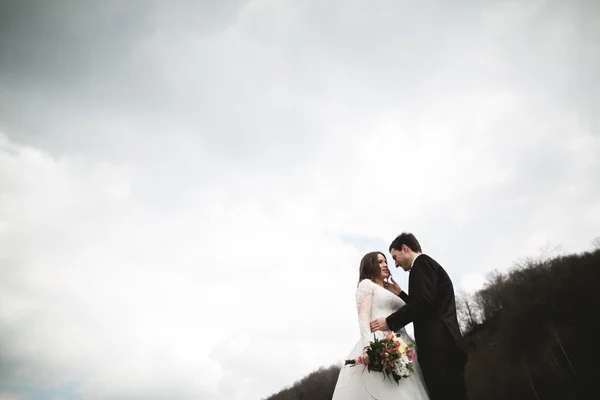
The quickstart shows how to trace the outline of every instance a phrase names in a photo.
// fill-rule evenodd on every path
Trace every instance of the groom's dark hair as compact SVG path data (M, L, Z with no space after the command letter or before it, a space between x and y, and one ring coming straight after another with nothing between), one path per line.
M414 252L418 253L422 252L421 246L416 238L412 233L408 233L404 232L397 236L392 242L389 248L390 253L392 249L401 250L403 244L405 245Z

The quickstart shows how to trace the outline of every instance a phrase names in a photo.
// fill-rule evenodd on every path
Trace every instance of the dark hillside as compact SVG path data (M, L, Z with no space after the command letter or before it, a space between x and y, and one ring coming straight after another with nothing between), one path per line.
M593 381L600 379L600 368L598 361L600 354L600 318L600 250L585 254L564 256L546 260L528 262L504 275L499 275L493 280L471 300L471 307L480 312L482 323L471 323L471 329L465 333L465 339L470 346L470 360L467 373L467 381L471 400L486 399L525 398L538 399L581 398L600 398L600 392Z
M332 398L334 389L340 370L340 366L333 366L326 369L322 368L312 373L294 384L289 388L284 389L278 393L269 397L268 400L328 400Z

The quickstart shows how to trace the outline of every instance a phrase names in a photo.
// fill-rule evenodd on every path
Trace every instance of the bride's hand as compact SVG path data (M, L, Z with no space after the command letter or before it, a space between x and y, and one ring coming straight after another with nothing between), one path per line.
M396 295L398 295L400 294L402 290L399 285L393 278L391 275L390 275L387 287L388 289L389 290Z

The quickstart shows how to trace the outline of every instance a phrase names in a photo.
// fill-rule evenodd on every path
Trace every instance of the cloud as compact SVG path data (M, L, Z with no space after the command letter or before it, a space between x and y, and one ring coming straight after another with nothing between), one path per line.
M105 2L101 7L83 2L65 7L8 3L0 17L0 268L1 385L53 388L72 381L83 398L242 398L268 396L318 367L342 360L358 338L354 299L359 259L366 251L386 249L396 233L414 231L426 251L448 269L457 289L476 290L489 270L506 268L523 257L537 254L547 244L560 244L565 251L582 251L597 237L599 160L597 71L600 63L591 3L566 7L543 2L491 2L467 8L436 4L368 3L220 2L218 6L182 0L166 7L162 2ZM394 270L400 285L407 288L407 274Z
M56 160L44 153L5 141L1 158L3 189L2 204L3 242L8 250L3 253L2 273L9 279L3 290L9 300L4 307L8 360L13 360L2 378L45 385L66 379L81 381L87 398L101 398L143 392L144 397L182 387L201 389L212 382L216 384L229 365L210 355L212 348L227 340L246 340L271 334L284 337L305 326L306 339L318 337L330 316L322 314L322 306L340 310L352 298L355 274L347 274L343 279L347 299L318 297L306 303L309 293L326 293L330 285L358 256L351 247L338 240L326 238L298 214L282 219L249 203L232 204L225 213L196 201L192 207L162 213L138 204L129 192L131 172L124 169L62 159ZM311 320L277 327L284 313L312 316ZM325 352L304 363L304 371L317 363L332 362ZM345 330L354 330L352 309L347 307ZM281 369L276 365L271 365L268 371ZM298 289L298 296L289 295Z
M460 287L468 293L472 294L483 288L485 284L486 280L484 276L480 274L476 273L472 273L470 274L465 274L462 278L460 283Z
M22 397L15 395L3 393L0 393L0 400L22 400Z

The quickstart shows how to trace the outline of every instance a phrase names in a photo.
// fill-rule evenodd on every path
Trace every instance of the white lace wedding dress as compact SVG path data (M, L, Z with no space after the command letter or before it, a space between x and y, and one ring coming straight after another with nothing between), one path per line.
M392 380L385 378L382 372L370 372L361 365L354 366L348 365L342 366L335 389L332 400L361 400L365 399L390 400L429 400L418 362L415 361L415 374L407 378L402 378L398 384ZM405 305L403 300L386 289L374 283L370 280L366 279L360 282L356 291L356 300L361 338L345 359L353 359L360 355L364 347L368 345L373 339L374 335L370 330L370 321L377 318L385 318ZM407 343L415 343L403 328L398 332ZM378 338L382 337L386 332L375 332Z

